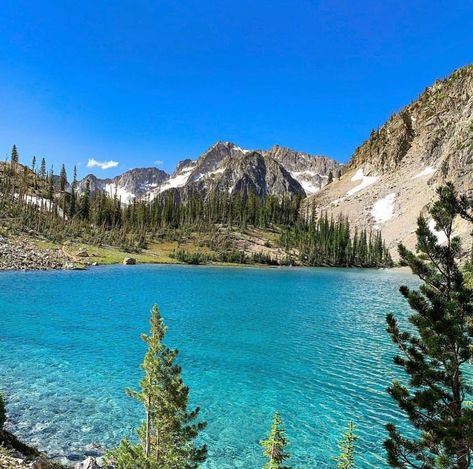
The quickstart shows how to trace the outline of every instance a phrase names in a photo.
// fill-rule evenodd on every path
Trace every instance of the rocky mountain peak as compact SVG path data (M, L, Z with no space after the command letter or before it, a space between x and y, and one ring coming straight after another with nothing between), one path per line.
M445 79L437 81L429 87L414 101L395 114L379 129L372 131L370 136L355 152L350 162L349 167L365 166L365 171L384 173L399 168L401 164L408 164L415 160L429 165L446 166L448 170L452 166L458 166L458 161L466 159L471 145L473 112L472 98L473 94L473 64L457 70Z

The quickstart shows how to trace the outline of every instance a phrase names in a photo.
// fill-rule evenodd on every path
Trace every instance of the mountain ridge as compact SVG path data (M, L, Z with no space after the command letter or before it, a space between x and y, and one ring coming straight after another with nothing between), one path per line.
M182 196L195 191L204 192L215 190L224 190L230 193L252 191L261 197L271 195L282 196L286 194L299 194L305 196L316 192L327 183L329 171L336 172L344 166L327 157L300 152L276 145L268 150L252 150L244 149L231 142L218 141L210 147L195 160L187 159L180 161L171 175L157 168L135 168L113 178L101 179L92 174L85 176L78 184L78 194L84 193L87 179L89 180L91 192L104 191L113 196L115 191L124 204L128 204L134 199L152 200L165 191L174 189Z
M382 230L384 238L394 254L397 250L397 244L401 241L411 248L415 248L415 228L419 214L426 214L429 204L436 198L436 188L448 181L452 181L459 192L473 195L473 64L455 71L448 77L428 87L413 101L394 114L356 149L346 167L342 178L307 199L306 204L318 206L320 212L328 212L335 216L347 215L354 226ZM467 227L459 221L455 227L455 232L467 243L471 244Z

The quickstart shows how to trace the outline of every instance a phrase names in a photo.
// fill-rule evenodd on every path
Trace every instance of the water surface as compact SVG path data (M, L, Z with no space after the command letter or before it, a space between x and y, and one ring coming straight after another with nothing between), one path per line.
M124 387L135 387L140 377L139 364L145 351L138 334L148 330L149 310L157 302L169 327L167 343L180 349L185 381L191 388L192 403L199 405L209 425L201 439L210 446L206 469L259 468L263 462L258 442L267 433L275 408L282 414L291 443L292 465L296 468L334 467L333 457L337 451L337 441L350 419L357 424L359 467L385 468L383 444L385 423L399 420L400 415L385 391L391 380L400 373L390 362L394 349L385 330L385 314L391 311L405 317L408 309L398 291L399 284L415 282L410 275L398 272L349 269L280 269L167 266L110 266L83 271L24 273L1 273L0 278L0 387L8 395L9 426L22 438L55 456L73 459L116 444L123 436L131 434L142 417L141 407L123 393Z

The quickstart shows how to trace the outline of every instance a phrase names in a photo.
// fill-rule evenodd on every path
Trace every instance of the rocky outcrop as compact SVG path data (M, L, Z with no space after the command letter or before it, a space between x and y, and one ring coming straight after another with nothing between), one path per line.
M334 177L343 170L343 165L330 158L319 155L312 155L305 153L296 151L277 145L276 145L269 150L263 151L262 154L273 159L283 166L291 175L295 179L302 185L306 194L311 195L319 191L328 181L328 176L331 171Z
M473 195L473 65L458 70L446 79L438 81L423 92L419 98L394 115L379 129L372 132L369 138L355 151L341 180L327 186L319 193L307 200L306 206L316 206L321 211L347 215L355 226L382 230L383 236L395 255L398 242L402 241L412 248L415 246L415 231L417 218L421 213L426 214L428 206L436 198L436 188L447 181L452 181L459 192ZM468 249L471 244L468 227L459 220L454 231L463 238Z
M68 260L60 250L56 249L39 249L32 243L26 240L20 239L7 239L0 236L0 270L41 270L62 269L67 264Z

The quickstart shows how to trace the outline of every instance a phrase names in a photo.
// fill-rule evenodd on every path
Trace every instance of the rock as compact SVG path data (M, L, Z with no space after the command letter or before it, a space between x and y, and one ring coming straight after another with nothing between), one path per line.
M85 460L80 462L75 465L75 469L100 469L101 465L100 467L97 463L97 460L93 457L87 457Z
M82 248L77 252L76 256L79 257L90 257L89 254L86 249Z
M126 257L128 258L124 258L123 263L125 265L135 265L136 263L136 259L131 257Z

